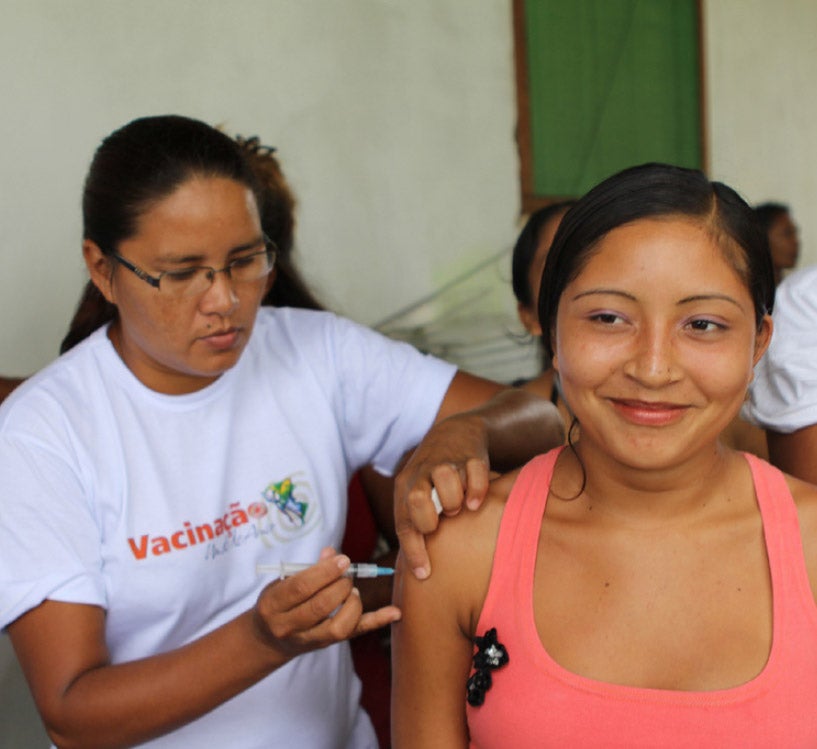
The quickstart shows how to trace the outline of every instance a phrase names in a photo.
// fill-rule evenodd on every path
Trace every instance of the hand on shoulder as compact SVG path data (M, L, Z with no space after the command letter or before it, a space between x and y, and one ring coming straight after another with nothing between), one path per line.
M418 580L412 573L402 552L398 558L395 591L395 604L403 608L406 599L422 599L437 607L444 601L456 609L457 617L464 629L475 623L487 592L498 531L507 498L519 472L518 469L491 480L485 500L477 510L442 518L436 530L426 537L428 552L435 573L425 580Z

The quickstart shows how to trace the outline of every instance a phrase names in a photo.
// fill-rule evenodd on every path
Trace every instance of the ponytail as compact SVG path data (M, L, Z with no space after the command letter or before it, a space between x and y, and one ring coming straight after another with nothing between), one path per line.
M117 309L115 305L109 303L93 283L88 281L70 324L69 329L62 341L60 347L60 354L65 353L87 337L96 330L117 317Z

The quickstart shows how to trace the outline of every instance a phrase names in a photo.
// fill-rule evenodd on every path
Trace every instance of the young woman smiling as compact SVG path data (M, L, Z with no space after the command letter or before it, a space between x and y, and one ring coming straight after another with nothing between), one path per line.
M428 543L436 574L423 585L404 572L395 584L404 617L394 628L393 733L396 747L724 747L814 746L817 741L817 720L811 707L817 695L817 489L778 472L760 459L725 448L718 437L740 409L755 365L770 341L774 280L766 241L748 206L733 190L694 171L652 163L618 173L589 192L564 217L546 262L539 310L545 345L579 429L577 438L494 482L481 511L443 525Z

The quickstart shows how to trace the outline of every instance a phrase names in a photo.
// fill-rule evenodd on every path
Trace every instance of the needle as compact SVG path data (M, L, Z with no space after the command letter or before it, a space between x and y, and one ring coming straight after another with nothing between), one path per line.
M281 563L268 564L258 563L256 566L256 574L273 573L282 578L290 576L307 569L313 566L313 564L305 563L279 562ZM343 574L348 577L369 578L392 575L394 574L393 568L379 566L375 564L359 563L353 563L347 568Z

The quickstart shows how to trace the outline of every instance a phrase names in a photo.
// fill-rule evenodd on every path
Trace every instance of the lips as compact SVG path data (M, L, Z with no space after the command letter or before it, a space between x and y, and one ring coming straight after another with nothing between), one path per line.
M240 334L240 328L231 327L211 333L201 338L203 342L212 348L218 350L229 350L235 346Z
M658 402L624 399L611 399L611 403L617 412L626 420L636 425L649 426L665 426L681 419L686 413L689 407L685 405L665 402Z

